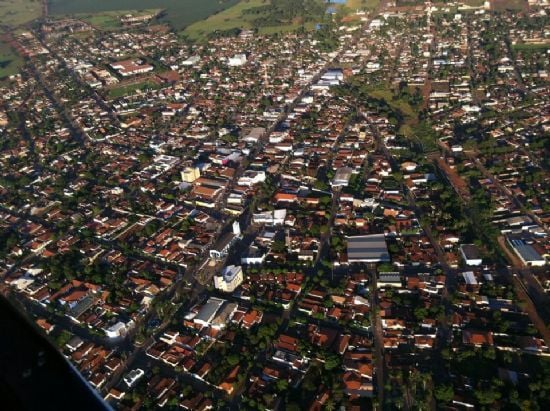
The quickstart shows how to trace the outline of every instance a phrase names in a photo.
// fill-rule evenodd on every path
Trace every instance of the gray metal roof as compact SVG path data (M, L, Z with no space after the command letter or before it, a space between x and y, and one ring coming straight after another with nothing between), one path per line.
M347 249L349 262L390 262L390 256L387 247L384 234L372 234L374 235L354 236L348 237Z
M209 323L214 317L216 313L223 304L225 300L214 297L210 297L204 306L200 310L195 317L193 321L201 321L205 323Z
M85 297L76 305L71 309L69 313L72 317L76 319L89 309L94 306L96 302L96 298L92 295L88 295Z

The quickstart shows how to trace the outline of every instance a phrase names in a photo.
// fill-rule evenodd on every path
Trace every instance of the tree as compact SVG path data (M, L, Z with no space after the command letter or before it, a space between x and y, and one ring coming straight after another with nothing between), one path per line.
M476 398L481 405L489 405L494 403L501 398L501 393L491 386L491 387L487 389L483 389L475 390L474 394Z
M340 365L339 357L332 355L325 360L324 366L325 370L329 371L332 370Z
M287 390L288 386L288 381L285 379L281 379L277 381L276 386L276 387L279 392L284 392Z
M232 354L227 357L227 362L230 366L234 366L238 364L240 361L239 356L235 354Z
M453 399L454 395L454 390L452 386L453 385L440 385L435 388L434 393L436 399L441 402L446 403L450 402Z

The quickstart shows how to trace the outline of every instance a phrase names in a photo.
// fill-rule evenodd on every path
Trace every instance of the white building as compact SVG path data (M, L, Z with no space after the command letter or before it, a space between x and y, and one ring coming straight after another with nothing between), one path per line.
M266 181L266 175L264 171L246 170L242 177L238 180L237 184L240 186L245 186L250 187L257 184Z
M228 65L232 67L236 67L244 65L247 61L247 58L245 54L237 54L228 59Z
M184 182L191 183L198 179L200 176L200 171L198 167L186 167L181 173L182 181Z
M254 214L252 219L254 224L279 225L283 225L285 221L287 210L285 209L280 209L261 213Z
M200 62L200 56L196 55L194 55L181 62L181 65L184 66L193 66Z
M252 244L245 253L241 257L241 264L245 265L249 265L262 264L265 260L268 253L267 251L258 247Z
M214 284L215 288L224 292L230 293L234 291L243 281L243 271L241 266L230 265L230 266L225 267L219 275L214 276Z
M478 266L482 264L482 259L479 252L478 248L473 244L462 244L459 248L462 257L467 266Z
M341 187L346 187L349 183L350 178L353 171L350 167L342 167L337 170L333 179L331 182L331 186L334 188Z
M133 387L138 380L142 378L145 374L145 372L141 369L137 368L129 372L123 379L129 388Z
M125 323L121 321L119 321L108 328L103 330L108 338L117 338L125 335L134 324L135 323L131 320L127 323Z

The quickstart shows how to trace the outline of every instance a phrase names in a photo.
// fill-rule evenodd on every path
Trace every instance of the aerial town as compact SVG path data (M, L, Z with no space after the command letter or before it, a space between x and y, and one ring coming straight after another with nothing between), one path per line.
M0 292L30 318L114 410L550 410L550 138L550 20L547 0L529 0L518 10L507 10L502 1L471 2L376 1L377 6L341 13L338 4L328 10L326 22L315 27L272 34L249 29L218 33L194 42L156 21L155 14L121 16L118 29L107 30L80 18L47 18L9 35L9 42L24 59L21 71L0 81Z

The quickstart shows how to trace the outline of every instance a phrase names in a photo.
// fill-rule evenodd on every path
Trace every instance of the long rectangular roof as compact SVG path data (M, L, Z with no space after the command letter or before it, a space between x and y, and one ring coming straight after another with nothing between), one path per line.
M347 249L349 262L389 262L390 258L384 234L372 234L374 235L352 236L348 237L347 242L348 240Z
M225 300L214 297L210 297L206 303L202 307L197 314L194 319L194 321L198 321L208 323L213 319L216 313L225 302Z

